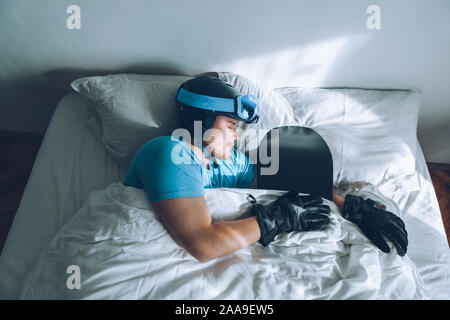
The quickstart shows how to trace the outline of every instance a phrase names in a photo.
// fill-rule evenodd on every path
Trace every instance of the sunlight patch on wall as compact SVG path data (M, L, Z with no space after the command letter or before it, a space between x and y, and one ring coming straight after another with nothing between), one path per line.
M300 86L315 87L322 86L327 78L328 73L342 63L345 57L368 40L367 36L359 35L357 36L341 36L326 40L314 42L299 46L287 48L255 56L251 56L243 57L229 63L214 65L212 70L232 72L240 74L271 87L294 86Z

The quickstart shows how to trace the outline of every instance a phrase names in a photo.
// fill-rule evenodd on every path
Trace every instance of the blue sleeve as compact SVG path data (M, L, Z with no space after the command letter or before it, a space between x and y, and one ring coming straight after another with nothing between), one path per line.
M203 196L204 194L201 170L198 163L193 162L189 151L181 147L181 142L172 141L169 139L160 139L143 150L136 161L135 167L137 176L144 187L152 203L153 202L173 198ZM173 161L172 152L179 152L182 156L183 161Z
M250 162L249 156L245 154L239 151L238 150L237 155L238 162L240 165L240 171L238 179L238 188L249 188L251 185L255 176L256 170L256 165Z

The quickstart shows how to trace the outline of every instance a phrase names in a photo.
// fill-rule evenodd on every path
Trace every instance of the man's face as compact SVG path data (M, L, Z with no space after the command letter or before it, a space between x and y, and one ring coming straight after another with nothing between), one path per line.
M225 116L217 116L215 121L212 127L205 132L204 140L210 149L211 154L215 157L223 160L227 159L230 155L235 141L239 138L236 129L239 122L238 120Z

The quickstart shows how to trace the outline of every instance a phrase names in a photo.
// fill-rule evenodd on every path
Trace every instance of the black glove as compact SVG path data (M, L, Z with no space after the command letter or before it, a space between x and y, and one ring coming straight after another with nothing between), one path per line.
M252 195L253 201L252 215L256 215L260 230L261 236L259 241L263 246L267 246L279 234L283 232L302 231L309 231L324 230L330 221L328 215L330 211L330 207L324 204L321 198L310 196L300 196L296 193L289 192L276 200L270 204L265 206L258 204Z
M356 224L367 237L370 240L381 250L386 253L390 253L390 248L386 241L382 238L385 236L393 243L396 248L397 252L400 256L404 256L407 251L408 240L404 222L394 214L374 207L375 202L370 199L364 200L362 197L348 194L345 198L342 216L346 219Z

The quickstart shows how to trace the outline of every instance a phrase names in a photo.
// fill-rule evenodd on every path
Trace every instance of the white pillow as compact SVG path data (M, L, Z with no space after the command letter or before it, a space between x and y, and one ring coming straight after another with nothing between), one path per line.
M282 94L294 109L294 124L311 128L317 131L327 143L333 156L334 186L351 183L361 185L370 183L390 194L400 187L411 191L419 188L415 173L416 143L417 138L416 133L421 95L417 92L405 90L343 89L328 89L294 87L274 89L277 93Z
M176 109L175 94L180 85L193 77L164 75L124 74L96 76L78 79L70 83L73 89L93 102L97 114L89 119L87 123L105 148L119 163L128 165L140 147L147 141L157 136L170 135L174 129L178 128L181 123L179 115Z
M280 94L261 83L252 80L240 75L228 72L216 72L217 77L230 84L241 94L251 94L257 97L259 108L260 117L257 123L248 124L243 122L239 122L239 138L237 142L237 146L242 152L256 150L266 133L277 126L290 125L293 121L293 110L289 102Z

